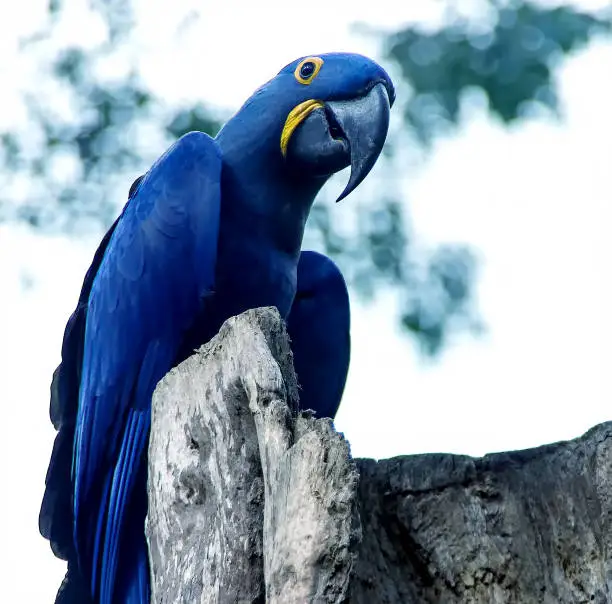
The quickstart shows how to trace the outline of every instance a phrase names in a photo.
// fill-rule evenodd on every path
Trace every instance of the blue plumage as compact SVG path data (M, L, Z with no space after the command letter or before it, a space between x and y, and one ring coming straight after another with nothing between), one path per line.
M311 251L301 253L298 269L297 291L287 322L294 359L294 364L300 385L300 409L314 409L319 417L334 417L338 409L347 377L350 357L350 314L348 293L344 279L337 266L327 256Z
M221 162L216 143L204 133L191 133L180 140L156 163L142 181L118 223L96 275L89 298L73 460L74 500L74 535L80 566L91 573L91 592L103 602L111 602L119 553L119 539L133 483L145 448L150 421L150 401L154 387L172 365L184 334L213 285L219 220Z
M361 182L377 158L387 133L389 108L395 96L387 74L375 63L359 55L333 54L297 60L258 90L214 139L196 131L183 136L132 187L123 212L104 239L85 278L79 302L66 327L61 362L52 384L51 416L58 433L52 455L40 517L40 532L50 540L55 554L68 560L68 573L56 600L63 603L142 604L149 601L148 572L144 526L146 511L146 455L153 388L169 369L214 335L224 320L249 308L275 305L288 323L304 407L313 409L320 416L334 416L342 396L350 355L348 293L338 268L324 255L301 251L304 228L314 198L331 173L351 165L348 193Z

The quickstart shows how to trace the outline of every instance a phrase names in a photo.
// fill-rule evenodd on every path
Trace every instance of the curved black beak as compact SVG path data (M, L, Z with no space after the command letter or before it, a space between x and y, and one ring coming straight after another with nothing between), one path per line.
M340 201L350 194L366 177L376 162L382 150L388 132L390 113L390 105L388 91L383 83L377 83L365 96L345 101L333 101L325 103L326 112L329 111L349 146L351 171L349 182L336 201Z

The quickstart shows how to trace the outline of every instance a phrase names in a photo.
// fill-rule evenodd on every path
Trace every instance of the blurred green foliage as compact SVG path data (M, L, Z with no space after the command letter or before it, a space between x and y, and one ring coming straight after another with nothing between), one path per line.
M536 102L553 111L557 109L558 103L553 75L554 69L563 57L587 43L594 35L610 32L610 21L577 12L569 6L545 8L533 4L516 2L497 8L490 28L475 30L470 22L458 19L442 30L430 33L411 28L396 32L386 40L386 53L400 68L403 78L410 86L412 94L404 109L404 119L424 143L442 131L458 124L461 95L472 87L483 91L488 101L489 111L507 124L523 117L529 104Z
M90 0L91 9L102 15L107 28L107 40L95 48L65 47L50 44L65 7L62 0L49 0L47 28L22 43L22 52L36 55L51 94L24 92L29 128L0 131L0 220L23 221L40 230L59 230L74 234L110 224L126 197L130 182L146 169L161 150L182 133L195 129L214 135L227 115L215 115L204 103L186 107L169 107L147 89L134 68L109 79L98 67L121 46L129 46L134 19L129 0ZM401 75L399 99L405 127L392 141L427 147L434 138L455 128L460 120L462 95L474 88L483 91L491 113L507 124L529 117L529 105L536 103L554 112L558 107L554 71L561 59L597 35L610 33L610 21L563 6L548 8L533 3L486 1L486 20L470 20L453 15L450 1L448 23L436 32L406 25L394 33L380 33L384 57ZM340 232L332 220L327 203L316 204L308 227L325 251L338 261L353 289L367 299L383 289L396 290L400 304L400 322L426 355L439 354L454 331L481 331L474 295L477 261L467 246L445 245L429 251L416 246L406 202L388 189L360 206L356 229L350 236ZM386 153L388 183L397 178L392 143ZM151 138L160 144L151 150Z

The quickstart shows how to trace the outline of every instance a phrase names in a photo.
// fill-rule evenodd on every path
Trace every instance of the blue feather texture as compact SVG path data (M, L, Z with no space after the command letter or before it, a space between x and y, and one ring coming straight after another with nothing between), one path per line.
M150 420L150 401L154 387L172 364L180 342L214 284L220 203L220 156L214 140L202 133L190 133L177 142L151 169L128 204L110 240L94 281L89 298L84 340L83 367L75 434L73 463L74 495L74 537L80 566L91 575L91 594L104 604L111 604L120 547L119 540L131 492L146 445Z
M331 259L317 252L303 251L300 257L298 268L297 293L287 320L287 325L294 357L294 364L300 388L299 397L300 408L313 410L317 417L335 417L340 403L348 374L350 358L350 307L347 287L341 272Z

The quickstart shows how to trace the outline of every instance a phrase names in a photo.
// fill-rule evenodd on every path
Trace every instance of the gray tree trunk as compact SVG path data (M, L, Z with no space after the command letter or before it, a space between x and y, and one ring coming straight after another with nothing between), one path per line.
M298 390L284 325L274 309L257 309L228 320L216 338L165 377L154 394L149 460L149 513L147 524L154 604L265 602L283 604L315 602L394 603L571 604L612 602L612 483L612 422L597 426L579 439L523 451L488 455L482 458L443 454L415 455L380 461L351 459L349 445L328 420L297 413Z

